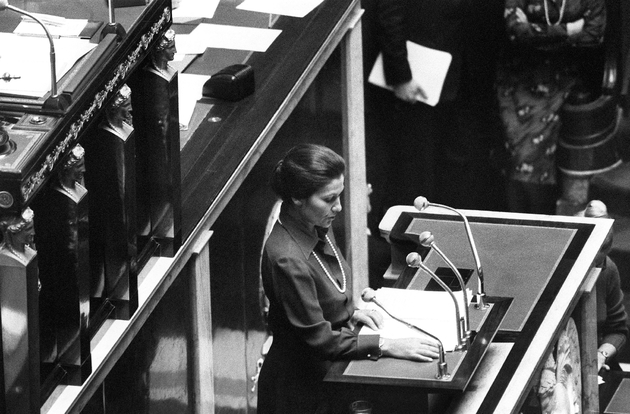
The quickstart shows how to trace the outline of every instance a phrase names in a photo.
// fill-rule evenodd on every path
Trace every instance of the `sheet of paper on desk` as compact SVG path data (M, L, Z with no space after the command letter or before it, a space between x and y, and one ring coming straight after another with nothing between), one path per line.
M193 113L196 103L202 96L202 89L204 84L211 76L203 75L185 74L181 73L178 75L179 109L179 123L187 128Z
M85 28L88 22L88 19L67 19L63 17L33 13L34 16L44 23L51 36L68 37L79 37ZM22 17L21 21L13 32L15 34L24 35L45 36L44 30L40 24L28 17Z
M15 95L40 98L50 91L50 47L48 39L41 37L28 37L7 33L0 33L0 74L8 74L14 78L9 81L0 80L0 94ZM86 40L75 38L60 38L52 40L55 47L57 80L62 78L80 58L97 46L97 45Z
M203 54L207 48L205 44L199 42L197 38L188 34L176 34L176 46L178 53L184 54L195 55Z
M407 41L407 47L408 59L413 78L423 89L427 95L427 99L423 99L419 98L418 100L434 107L439 100L446 75L452 59L451 54L419 45L413 42ZM377 86L392 90L392 86L387 84L385 79L383 63L383 57L381 52L377 59L368 78L369 82Z
M178 5L173 9L172 14L174 23L183 23L202 18L206 18L210 19L214 17L215 12L220 0L180 0Z
M420 328L437 337L442 341L445 351L452 351L458 345L455 312L455 306L449 293L442 291L425 291L406 289L381 288L376 291L376 300L395 317ZM394 319L375 304L371 302L366 307L370 309L377 309L384 317L384 326L377 333L386 338L395 338L418 337L423 334ZM460 317L464 316L464 305L463 296L461 292L453 292L459 301ZM361 329L360 334L374 334L373 330L365 326ZM467 294L469 305L473 293L467 288Z
M265 52L281 32L281 30L273 29L268 29L201 23L190 34L191 39L193 39L206 47L240 50L247 50L259 52Z
M316 7L324 1L322 0L245 0L238 6L236 8L250 11L273 14L283 15L302 18L312 11Z

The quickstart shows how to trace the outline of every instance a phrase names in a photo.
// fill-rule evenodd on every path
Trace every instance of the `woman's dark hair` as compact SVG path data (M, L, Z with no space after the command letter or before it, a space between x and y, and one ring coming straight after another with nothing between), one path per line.
M291 149L276 165L272 175L271 185L276 194L284 201L289 201L293 198L298 199L304 199L309 197L320 189L345 172L345 162L343 158L331 149L323 146L311 144L299 144Z

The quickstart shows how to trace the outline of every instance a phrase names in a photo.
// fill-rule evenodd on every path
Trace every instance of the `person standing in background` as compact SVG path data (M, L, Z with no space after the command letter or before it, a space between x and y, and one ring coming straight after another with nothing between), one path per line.
M491 165L491 150L500 143L500 126L494 93L495 58L502 33L500 27L502 4L496 1L462 0L362 0L365 11L363 26L367 167L367 176L374 189L371 199L373 209L368 220L372 234L378 234L378 223L389 206L400 204L409 205L421 194L431 201L463 208L503 210L499 173ZM412 77L406 47L406 40L428 47L450 53L452 58L439 101L435 107L417 101L425 93ZM379 53L383 54L385 82L393 88L393 92L367 83L367 78Z
M509 209L516 212L550 214L556 214L556 202L559 197L556 158L556 151L561 123L559 113L565 101L576 103L586 103L596 95L596 90L601 84L601 75L596 75L599 60L595 58L596 47L602 44L606 21L605 0L506 0L504 13L508 44L498 69L497 90L501 117L504 125L506 145L510 160L506 173Z

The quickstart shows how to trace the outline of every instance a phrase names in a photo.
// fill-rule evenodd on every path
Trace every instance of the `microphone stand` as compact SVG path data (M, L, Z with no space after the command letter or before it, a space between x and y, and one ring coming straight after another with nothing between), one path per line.
M115 8L113 4L114 0L106 0L108 7L108 14L109 22L102 28L100 36L100 40L102 40L109 34L114 34L119 41L123 39L126 35L126 32L123 26L115 21Z
M436 379L441 379L445 380L450 378L451 376L448 372L448 367L445 358L445 353L442 342L439 338L417 326L406 321L392 314L373 296L369 300L365 296L366 291L371 290L370 288L366 288L362 295L362 299L367 302L373 302L378 306L386 313L395 320L403 324L409 328L414 329L428 336L436 341L438 345L438 372L436 375Z
M478 278L478 291L476 295L477 302L475 306L478 309L487 309L489 306L485 300L484 276L481 264L469 224L468 220L464 214L453 208L442 204L430 203L425 197L419 196L414 200L414 207L420 211L424 210L429 206L446 209L455 213L461 217L464 223L470 247L475 261Z
M407 255L406 261L409 267L421 268L431 276L451 297L455 306L456 323L458 346L454 349L460 352L466 350L467 346L462 335L461 318L458 301L450 288L432 271L423 263L419 254L415 252L412 252Z
M468 296L463 278L456 267L438 247L434 241L434 237L430 231L426 231L420 234L420 244L424 246L433 248L454 272L459 282L462 291L464 303L465 304L464 311L463 325L464 336L467 340L471 337L471 333L469 323Z

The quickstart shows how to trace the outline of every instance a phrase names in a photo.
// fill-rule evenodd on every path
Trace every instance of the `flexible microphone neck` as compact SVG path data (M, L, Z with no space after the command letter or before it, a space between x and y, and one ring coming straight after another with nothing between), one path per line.
M429 206L445 209L453 212L460 216L464 224L467 236L476 266L476 270L478 277L478 287L476 308L483 309L489 307L485 302L485 296L484 275L477 249L467 217L459 211L451 207L442 204L430 203L424 196L419 196L414 201L414 206L417 210L421 211L425 209Z
M461 318L459 306L457 299L451 289L431 270L422 262L422 259L419 254L415 252L412 252L407 255L406 260L408 266L415 268L421 268L431 276L450 296L455 306L455 313L457 337L458 344L456 350L460 351L466 349L465 339L462 334Z
M53 40L51 35L43 22L39 19L33 15L23 10L8 4L8 0L0 0L0 11L8 9L27 16L35 21L42 27L49 42L50 48L50 71L51 85L50 94L51 98L56 98L58 94L57 93L57 86L55 50Z
M372 302L380 308L387 314L395 320L403 324L409 328L414 329L426 335L436 341L438 345L438 352L439 356L438 361L438 372L436 376L437 379L446 379L450 378L450 374L448 374L447 364L445 360L445 351L442 342L439 338L417 326L406 321L390 313L376 298L376 294L374 290L370 288L363 289L361 296L362 300L367 303Z
M464 325L463 330L465 338L470 338L471 335L469 323L468 294L465 283L461 274L457 268L452 262L438 247L434 240L433 233L426 231L421 233L419 237L421 245L425 247L431 247L447 264L455 274L461 287L464 303L464 319L463 317Z

